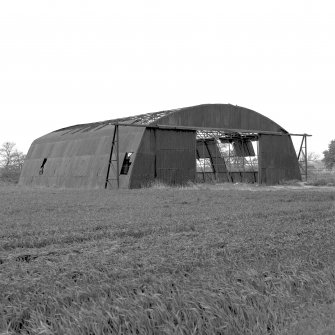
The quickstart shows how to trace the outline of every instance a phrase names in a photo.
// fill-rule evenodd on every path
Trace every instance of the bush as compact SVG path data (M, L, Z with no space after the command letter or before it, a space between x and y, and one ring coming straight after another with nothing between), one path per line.
M20 174L21 171L18 169L12 169L2 168L0 172L0 180L5 183L12 183L16 184L19 182Z
M309 174L307 185L316 186L335 186L335 171L319 170L314 170L313 172Z
M335 179L328 179L328 180L324 178L320 178L322 179L318 179L314 181L308 182L307 185L316 186L335 186Z

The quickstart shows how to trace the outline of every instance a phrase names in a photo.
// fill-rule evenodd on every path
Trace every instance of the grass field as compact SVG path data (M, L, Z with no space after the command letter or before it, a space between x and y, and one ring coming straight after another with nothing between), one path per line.
M90 191L47 189L32 189L4 186L0 190L0 334L276 334L335 334L335 188L276 188L224 186L220 187L160 188L112 191Z

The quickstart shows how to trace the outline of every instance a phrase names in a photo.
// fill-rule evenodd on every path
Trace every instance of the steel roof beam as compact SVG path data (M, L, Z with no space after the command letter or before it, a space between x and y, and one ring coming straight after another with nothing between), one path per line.
M221 128L197 127L185 126L178 126L164 125L156 124L152 125L136 124L121 123L115 122L117 123L109 123L109 125L114 125L134 127L156 128L160 129L181 130L187 130L191 131L202 130L216 131L220 131L228 133L234 133L261 134L281 136L311 136L313 135L305 134L298 134L279 132L257 130L239 129Z

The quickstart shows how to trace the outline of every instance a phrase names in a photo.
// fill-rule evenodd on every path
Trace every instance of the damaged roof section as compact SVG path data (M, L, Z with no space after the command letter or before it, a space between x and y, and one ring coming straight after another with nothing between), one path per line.
M82 131L83 132L87 132L93 130L97 130L109 125L112 125L118 123L125 123L131 125L149 125L160 119L173 113L178 111L180 109L172 109L174 110L161 111L159 112L142 114L128 117L108 120L99 122L85 124L81 124L63 128L57 130L53 132L57 132L69 130L65 133L73 133Z

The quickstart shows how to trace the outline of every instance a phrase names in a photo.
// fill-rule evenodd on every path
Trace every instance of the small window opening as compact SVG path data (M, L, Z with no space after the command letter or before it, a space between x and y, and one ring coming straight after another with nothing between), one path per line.
M131 156L132 156L133 152L126 152L125 155L122 166L120 174L125 175L127 175L129 170L130 166L132 163L130 160Z
M39 172L40 175L42 175L44 171L44 167L47 161L47 158L44 158L41 166Z

